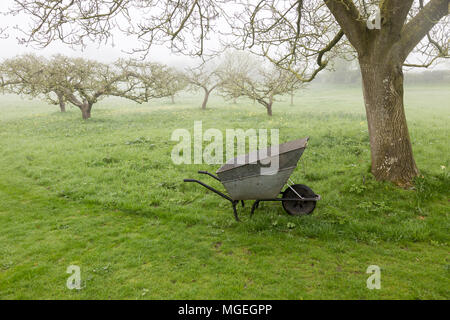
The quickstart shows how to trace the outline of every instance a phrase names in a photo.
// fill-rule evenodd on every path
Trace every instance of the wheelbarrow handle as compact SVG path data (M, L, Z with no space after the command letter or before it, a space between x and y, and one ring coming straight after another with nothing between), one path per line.
M222 197L227 200L233 203L235 201L228 196L212 187L198 180L194 179L184 179L184 182L194 182L199 184L206 188Z
M208 175L217 180L220 181L220 179L216 176L215 175L210 173L206 171L198 171L199 174L204 174Z

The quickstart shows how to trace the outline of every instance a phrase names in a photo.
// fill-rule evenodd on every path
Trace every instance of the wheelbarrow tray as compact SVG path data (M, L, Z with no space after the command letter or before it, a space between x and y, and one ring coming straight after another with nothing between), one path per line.
M245 155L239 156L227 162L216 172L217 176L206 171L198 171L198 173L208 175L223 184L227 191L228 195L196 179L184 179L184 182L195 183L199 184L223 198L232 203L235 220L239 221L239 219L236 207L240 201L244 207L244 200L255 200L252 206L250 217L251 217L261 201L281 201L286 212L291 215L297 215L310 214L314 209L317 201L321 199L320 195L315 194L310 188L304 185L296 184L291 185L287 184L288 180L293 183L290 177L305 149L309 138L307 138L291 141L280 145L276 148L268 147L265 153L255 151ZM274 160L278 160L278 166L270 167ZM283 192L280 191L286 185L289 187ZM278 196L282 193L282 197Z
M232 159L223 165L216 173L230 196L234 200L261 200L275 198L279 195L283 187L296 167L298 162L306 147L309 137L292 141L279 145L278 152L274 152L270 146L264 154L260 158L260 151L255 151ZM278 168L269 169L268 167L277 156L278 158ZM266 170L265 174L261 174L261 170Z

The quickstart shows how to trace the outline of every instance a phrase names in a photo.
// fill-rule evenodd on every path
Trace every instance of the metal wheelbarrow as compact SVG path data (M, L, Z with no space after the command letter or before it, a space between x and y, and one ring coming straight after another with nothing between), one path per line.
M198 171L198 173L207 175L221 182L227 191L229 196L204 183L195 179L184 179L184 182L194 182L199 184L232 203L235 220L239 221L237 210L237 205L241 202L244 207L244 200L255 200L251 209L251 217L261 201L281 201L284 209L289 215L299 216L311 214L316 206L316 202L321 199L320 195L315 194L308 186L301 184L295 184L290 177L305 149L309 138L306 138L292 141L279 145L278 152L273 152L270 146L262 156L260 156L260 151L254 151L248 154L239 156L227 162L216 172L217 176L206 171ZM273 172L261 174L263 168L267 168L267 163L272 163L276 157L278 157L278 167ZM282 192L282 189L287 184L287 188Z

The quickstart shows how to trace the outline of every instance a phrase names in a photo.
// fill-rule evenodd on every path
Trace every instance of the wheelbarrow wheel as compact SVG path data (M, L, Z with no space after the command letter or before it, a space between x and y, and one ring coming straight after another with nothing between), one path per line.
M298 216L306 215L311 214L314 210L316 205L316 201L291 201L293 200L285 201L281 201L284 209L289 215ZM315 198L316 196L312 189L305 185L300 184L296 184L291 186L295 191L295 193L289 186L283 193L283 198L298 198L297 192L302 198Z

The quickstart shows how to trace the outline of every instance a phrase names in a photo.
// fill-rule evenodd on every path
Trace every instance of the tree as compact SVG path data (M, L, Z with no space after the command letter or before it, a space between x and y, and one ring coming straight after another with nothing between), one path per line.
M170 95L165 82L162 80L167 73L167 67L156 63L146 63L122 60L112 64L106 64L95 61L78 58L72 58L61 55L55 55L50 60L33 55L24 55L19 57L5 60L0 66L0 87L9 92L24 95L43 98L50 103L59 105L62 112L64 112L67 101L80 109L83 119L90 119L93 105L106 96L116 96L128 99L140 103L146 102L151 98L158 98Z
M61 82L60 86L64 91L64 98L81 110L83 119L90 119L93 105L105 97L110 96L115 96L125 98L140 103L146 102L151 98L158 98L167 96L168 94L161 81L161 74L164 73L165 67L161 65L152 63L140 63L132 61L120 60L113 64L106 64L81 58L72 58L64 57L55 63L59 68L63 68L70 76Z
M244 41L256 51L280 67L293 72L300 79L307 81L313 80L318 72L326 68L330 58L337 56L356 56L362 76L364 98L369 130L372 163L371 171L378 180L388 180L402 186L408 186L419 173L413 155L403 104L403 66L412 67L428 67L439 58L448 58L448 19L444 18L448 12L448 0L413 1L409 0L360 1L344 0L325 0L323 1L296 1L280 7L275 1L266 1L250 7L240 16L241 21L248 21L250 16L252 21L241 29ZM414 48L426 60L422 63L406 62ZM311 57L317 58L314 67Z
M290 106L294 106L294 96L296 91L302 88L306 88L306 84L295 76L295 75L291 73L287 80L289 83L289 88L290 102Z
M28 13L32 18L32 27L26 34L31 35L24 41L34 41L45 46L57 39L70 44L83 44L85 37L103 41L109 39L115 26L125 18L131 26L126 31L133 31L144 46L135 49L146 54L152 45L169 41L172 49L189 54L203 55L209 35L214 32L217 22L230 21L230 29L223 33L235 35L232 45L248 48L294 74L303 82L312 81L318 73L326 68L330 59L349 51L357 58L362 76L364 98L369 130L372 161L372 173L379 180L387 180L402 185L409 185L419 172L414 160L403 104L403 67L429 67L439 58L449 58L448 12L449 0L309 0L279 1L275 0L247 1L235 1L237 5L225 6L227 2L207 0L165 1L134 1L130 0L110 1L105 0L93 1L74 0L69 3L61 0L49 2L26 0L15 0L18 7L14 10ZM415 55L409 55L414 50L424 59L423 64L414 60ZM413 56L413 61L407 61L408 56ZM141 16L134 16L137 11Z
M244 78L242 77L253 73L258 68L258 64L262 61L258 61L248 53L241 51L234 50L225 52L225 53L217 69L217 73L221 80L221 84L218 89L222 96L223 96L227 99L232 99L234 104L238 98L245 95L239 86L233 84L233 79Z
M14 58L4 60L0 65L0 86L5 91L21 95L28 95L34 97L39 97L52 104L59 105L61 112L65 112L65 100L61 87L60 89L61 76L64 76L64 69L55 72L55 65L43 57L39 57L31 54L27 54Z
M218 72L216 68L211 65L207 64L203 64L196 68L192 68L187 70L186 77L187 82L191 85L192 88L201 88L204 92L204 96L201 108L202 110L206 110L207 105L211 92L221 85L221 79Z
M38 94L43 94L47 102L55 105L59 105L61 112L66 112L66 106L67 98L65 95L65 83L72 77L70 69L65 67L67 64L67 58L61 55L55 55L49 60L44 60L45 64L42 69L39 84L37 91Z
M247 68L242 68L240 72L223 73L221 89L225 96L233 99L238 92L240 96L245 96L256 101L265 107L269 117L273 115L272 107L276 96L285 94L291 92L294 84L298 82L298 79L288 72L274 66L266 67L262 65L256 66L250 64L246 64Z
M182 72L178 71L173 68L169 68L166 73L165 72L162 76L162 81L164 81L164 86L168 92L168 96L170 96L172 104L176 103L175 102L175 95L186 88L188 84L186 77Z
M35 80L42 71L44 64L34 55L24 55L17 58L4 60L0 65L0 85L3 90L13 93L22 94L33 94L36 84Z

